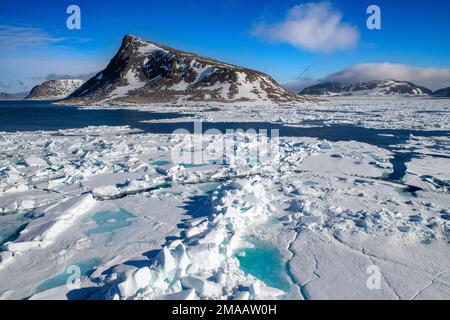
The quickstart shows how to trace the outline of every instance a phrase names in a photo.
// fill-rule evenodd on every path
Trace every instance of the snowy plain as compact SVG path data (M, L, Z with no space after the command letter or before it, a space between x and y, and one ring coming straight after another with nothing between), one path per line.
M126 106L155 112L187 114L178 118L145 120L140 128L129 126L97 126L59 130L0 132L0 299L386 299L450 299L450 100L423 98L334 98L314 104L281 107L249 105ZM249 132L238 133L239 140L224 134L205 135L146 132L145 125L166 124L170 126L198 120L223 129L225 123L247 123L246 128L261 129L287 127L289 132L269 141ZM228 142L242 152L228 152L219 162L216 154L199 163L175 162L173 150L201 152L219 149ZM252 249L268 253L262 257L279 268L256 274L249 266L262 264ZM254 162L249 155L255 150L263 150L268 144L277 150L276 157L260 158ZM79 268L81 282L76 286L66 285L71 265ZM374 269L380 272L380 286L374 289L367 285ZM342 133L341 126L353 128ZM101 108L124 108L116 105Z

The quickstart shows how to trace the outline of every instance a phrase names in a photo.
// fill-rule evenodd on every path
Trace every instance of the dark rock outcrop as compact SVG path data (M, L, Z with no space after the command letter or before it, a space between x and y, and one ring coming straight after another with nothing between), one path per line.
M249 69L236 66L191 53L185 52L154 43L128 34L123 40L121 47L105 69L89 80L65 100L66 103L81 104L136 103L182 103L191 101L198 102L238 102L251 101L275 103L285 103L302 102L306 99L285 90L269 76L263 73Z
M84 82L84 80L76 79L62 79L58 80L50 80L43 83L34 87L33 88L25 99L34 100L56 100L66 98L70 94L80 87Z

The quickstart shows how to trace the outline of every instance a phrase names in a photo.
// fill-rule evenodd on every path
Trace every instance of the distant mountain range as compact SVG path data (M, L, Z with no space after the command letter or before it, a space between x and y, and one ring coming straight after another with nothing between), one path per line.
M3 92L0 92L0 100L14 100L18 98L15 95Z
M450 97L450 87L446 87L448 88L445 88L438 90L433 93L433 96L438 97Z
M0 100L21 100L25 98L29 93L28 91L26 92L20 92L12 93L0 92Z
M32 100L57 100L66 98L70 94L80 87L85 81L78 79L62 79L58 80L50 80L38 85L33 88L25 99Z
M235 102L282 103L301 102L309 100L287 91L268 75L257 71L236 66L192 53L185 52L145 40L128 34L123 40L121 47L105 69L89 80L67 98L64 102L77 104L116 103L168 103L201 102Z
M351 83L324 83L308 87L301 91L300 94L304 95L327 96L428 96L433 95L432 90L415 84L411 82L392 80L379 80L377 81L371 81Z

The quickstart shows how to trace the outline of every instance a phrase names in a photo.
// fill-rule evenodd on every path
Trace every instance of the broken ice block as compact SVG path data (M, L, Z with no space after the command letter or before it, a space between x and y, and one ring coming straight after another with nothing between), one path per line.
M164 247L158 254L156 257L156 261L158 266L166 273L168 273L176 269L176 262L170 251L167 247Z
M135 295L139 289L144 288L149 285L152 277L149 267L145 267L135 270L129 270L125 275L125 280L117 285L122 298L131 297Z

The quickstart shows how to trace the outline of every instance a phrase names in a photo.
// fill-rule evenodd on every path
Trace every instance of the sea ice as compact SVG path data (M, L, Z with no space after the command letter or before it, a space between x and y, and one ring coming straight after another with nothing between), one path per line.
M2 133L0 163L0 218L5 219L26 213L30 220L11 240L2 246L0 270L0 296L18 299L32 296L39 284L71 261L100 257L98 267L81 285L96 293L90 298L141 299L276 299L284 298L325 299L345 298L370 299L388 298L395 299L449 298L448 244L450 239L448 171L449 139L435 130L448 130L450 124L442 114L428 111L448 109L448 102L430 99L410 100L365 100L334 99L312 106L288 106L276 109L254 105L244 106L213 105L181 107L176 111L190 113L195 118L216 122L256 121L291 125L290 129L317 127L318 132L331 131L333 125L356 124L393 143L388 149L363 142L301 137L279 137L277 163L268 158L251 162L248 156L264 143L254 134L240 134L237 140L242 152L224 155L225 165L212 156L200 165L173 161L170 151L181 143L187 150L210 151L225 141L205 135L200 147L193 146L193 135L150 134L125 127L94 127L47 132ZM272 287L243 270L235 253L248 246L247 237L252 235L277 247L289 284L284 290ZM96 236L86 234L93 214L119 208L133 212L133 221L129 226ZM398 180L390 179L396 150L415 154L406 163L406 176ZM373 291L367 289L367 268L374 265L380 268L382 275L382 289ZM38 294L33 298L54 298L77 293L54 288ZM398 129L418 130L401 141L395 135ZM168 106L151 106L153 111L174 112ZM213 184L207 191L201 189L206 184ZM183 118L171 121L187 121Z

